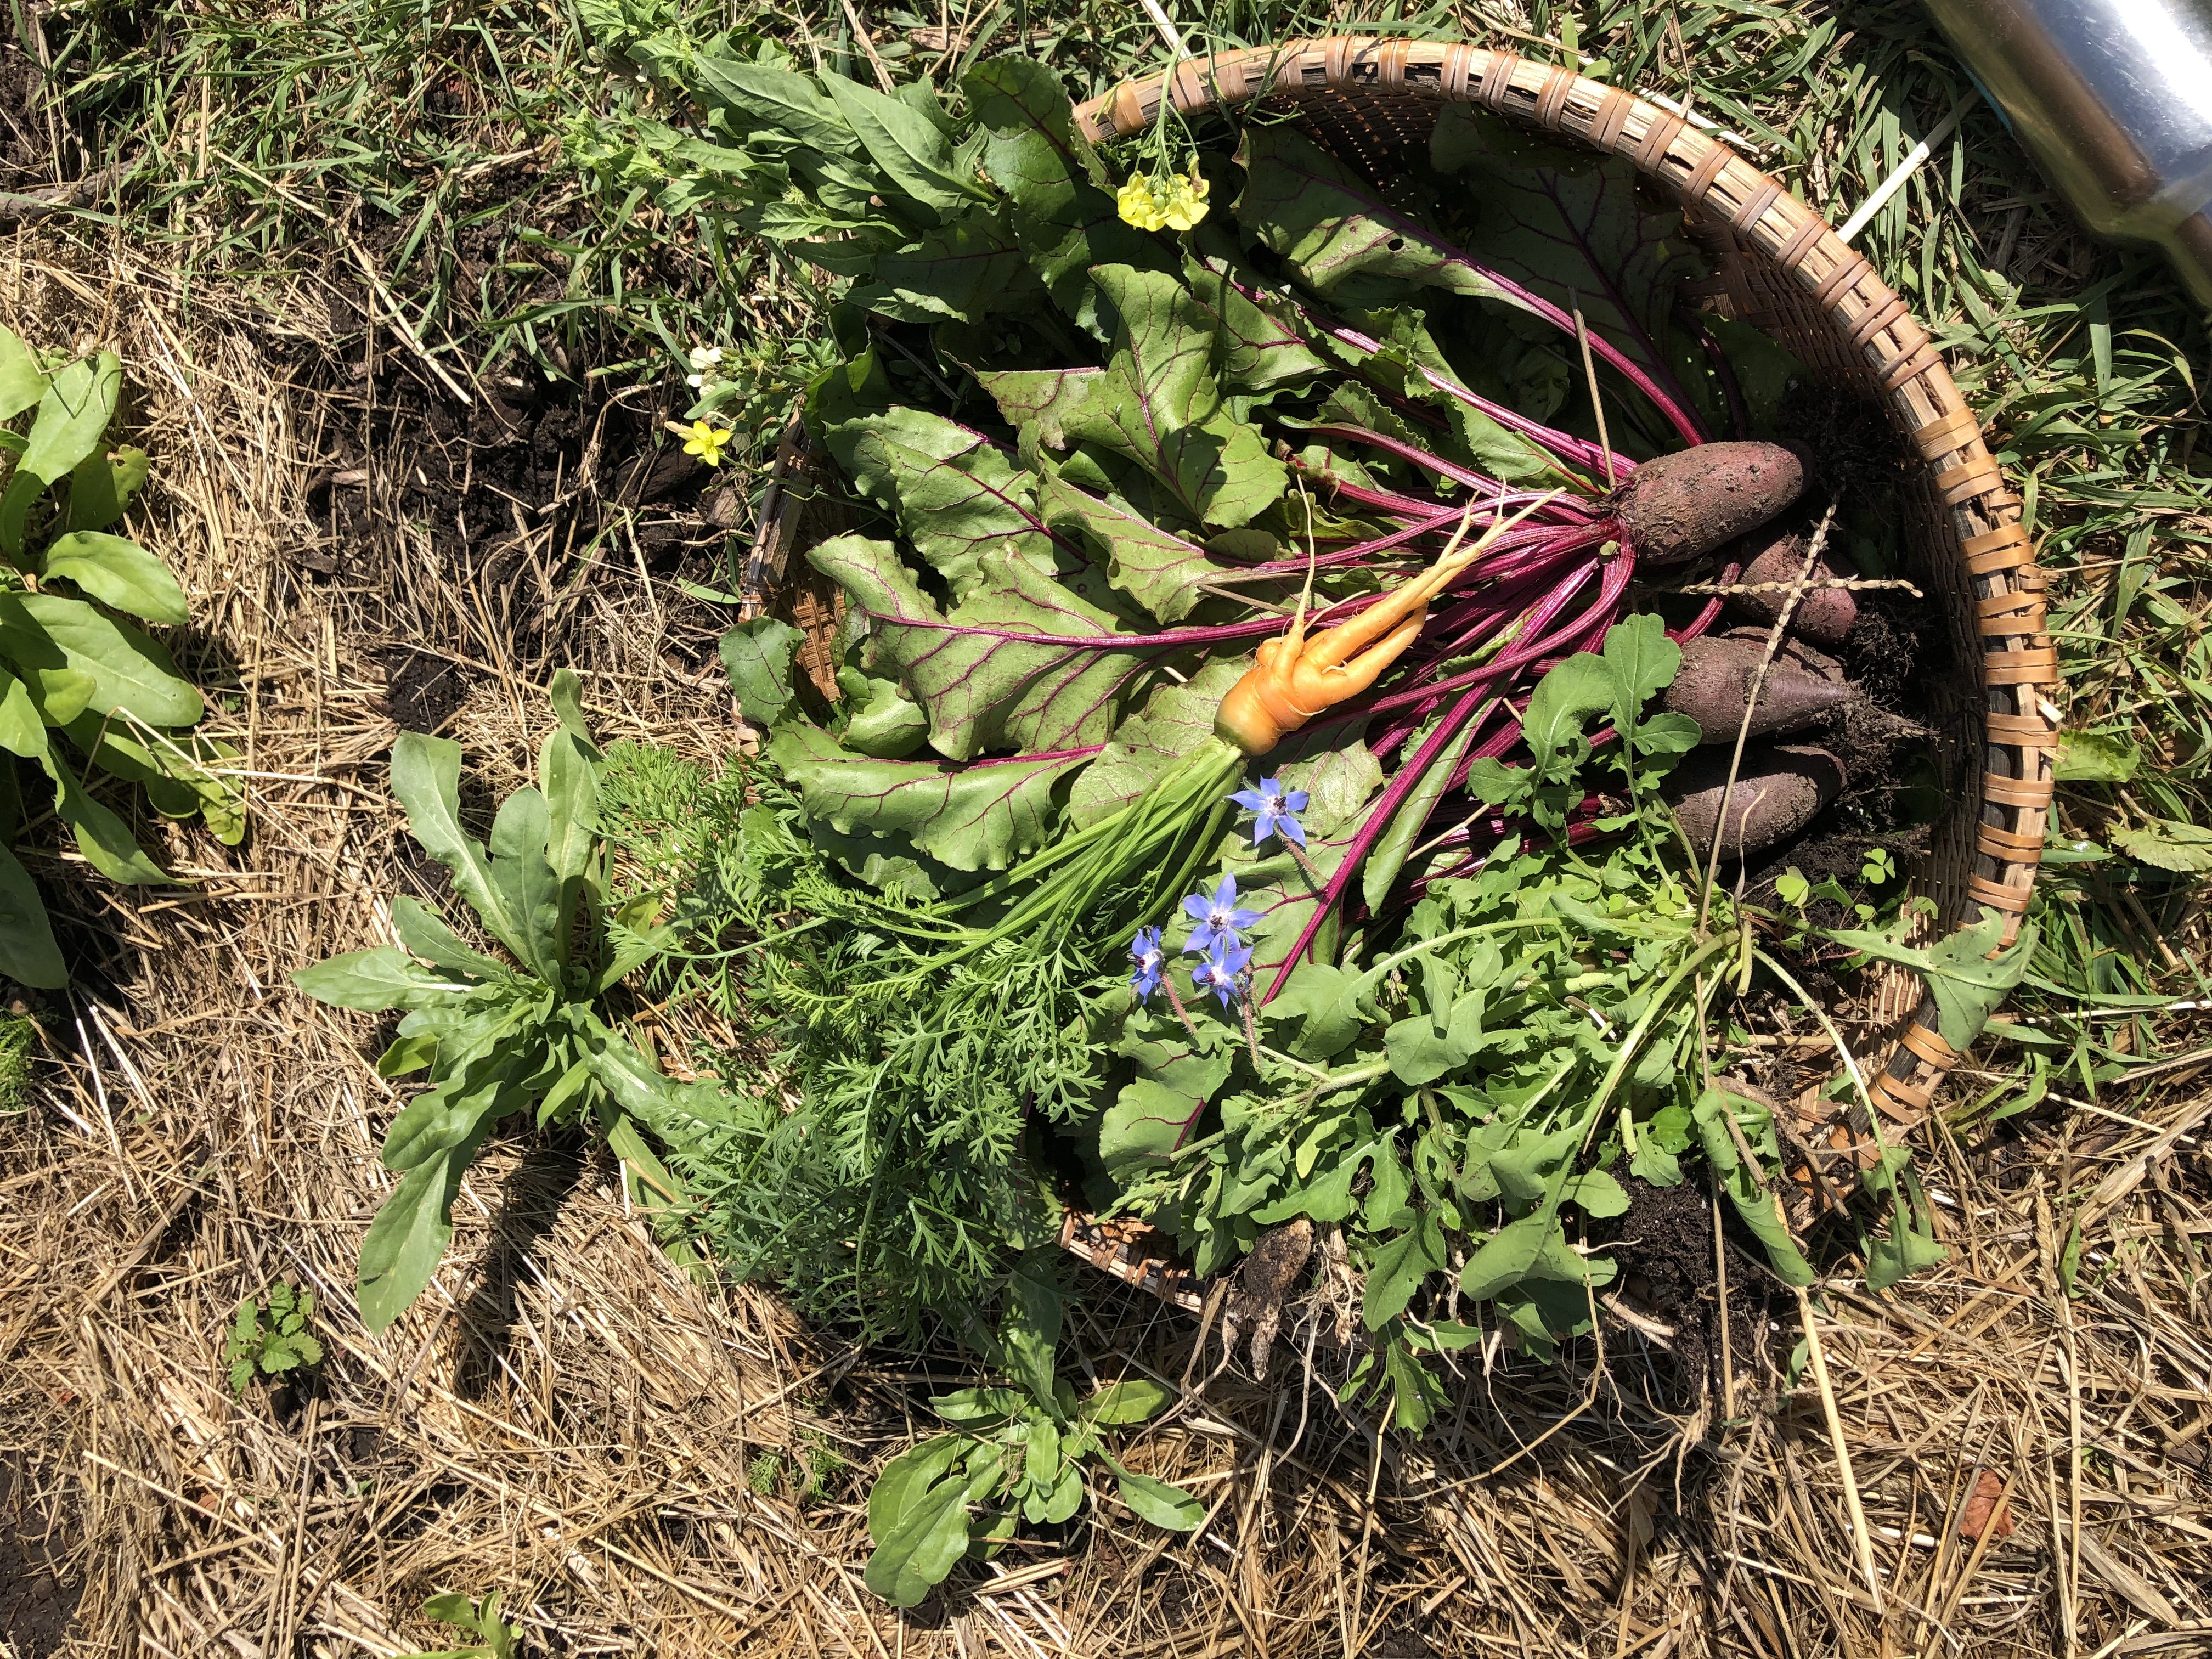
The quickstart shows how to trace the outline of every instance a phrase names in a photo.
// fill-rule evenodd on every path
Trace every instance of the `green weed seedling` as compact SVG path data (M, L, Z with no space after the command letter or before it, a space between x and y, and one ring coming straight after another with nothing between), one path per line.
M402 1656L402 1659L520 1659L520 1624L501 1620L499 1616L501 1593L495 1590L484 1598L480 1607L465 1595L447 1594L429 1597L423 1605L426 1616L481 1638L472 1644Z
M170 626L189 619L185 592L159 558L112 531L147 481L145 452L106 443L121 397L122 364L109 351L48 369L16 335L0 327L0 450L13 459L0 499L0 751L36 763L53 785L52 812L70 829L76 849L100 874L128 884L163 884L173 879L144 852L125 820L89 793L81 767L96 769L141 787L155 811L176 819L201 816L224 843L236 845L245 832L242 797L210 764L234 757L230 747L187 732L205 712L203 700L157 641L114 613ZM10 848L36 817L19 793L13 758L0 762L0 975L44 989L62 987L68 975L36 884ZM27 434L5 423L31 413Z
M251 1296L240 1303L226 1340L225 1352L233 1390L241 1396L256 1375L275 1376L313 1367L323 1360L323 1347L311 1332L316 1306L313 1292L280 1281L269 1286L265 1303Z
M1121 1500L1140 1517L1170 1531L1191 1531L1203 1517L1203 1505L1181 1489L1127 1468L1105 1449L1100 1430L1147 1421L1172 1401L1172 1390L1145 1379L1108 1384L1083 1400L1054 1372L1062 1304L1044 1253L1031 1253L1010 1276L1006 1311L990 1358L1014 1385L972 1387L932 1398L932 1407L952 1431L923 1441L884 1467L868 1498L868 1528L876 1547L864 1571L866 1586L896 1607L915 1607L964 1559L988 1559L998 1553L1022 1523L1059 1523L1075 1515L1085 1497L1084 1461L1095 1455L1114 1472Z
M535 1103L538 1124L595 1121L620 1160L632 1204L664 1217L679 1196L677 1184L647 1146L637 1126L684 1113L684 1091L655 1067L599 1010L602 998L669 944L672 929L649 926L652 897L617 908L607 901L607 850L598 829L602 757L582 717L577 676L562 670L550 694L559 723L540 749L539 786L515 790L499 806L486 848L461 825L458 790L461 750L452 741L407 732L394 744L392 781L417 842L451 871L454 887L514 960L504 963L470 947L436 913L404 895L392 900L390 915L402 945L350 952L295 973L295 982L317 1000L352 1010L407 1012L377 1068L386 1078L427 1071L430 1085L394 1120L382 1150L386 1165L403 1177L365 1236L360 1272L360 1309L372 1331L385 1329L428 1285L452 1238L451 1208L462 1175L500 1120Z

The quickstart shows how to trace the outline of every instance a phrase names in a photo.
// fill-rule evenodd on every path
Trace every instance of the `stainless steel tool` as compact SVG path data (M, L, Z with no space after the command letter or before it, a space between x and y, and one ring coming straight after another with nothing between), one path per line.
M1929 8L1965 64L2076 212L2101 235L2163 247L2198 303L2212 308L2212 0L1928 0Z

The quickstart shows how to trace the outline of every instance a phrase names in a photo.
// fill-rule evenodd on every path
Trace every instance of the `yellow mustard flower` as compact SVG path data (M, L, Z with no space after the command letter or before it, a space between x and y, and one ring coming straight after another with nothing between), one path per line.
M665 423L669 431L684 439L684 453L698 458L708 466L719 466L723 451L735 436L734 429L713 427L702 419L685 425L672 422Z
M1151 179L1140 174L1131 176L1119 189L1116 198L1118 215L1122 221L1141 229L1151 231L1162 228L1166 222L1165 216L1155 202Z
M1168 229L1188 232L1206 217L1210 185L1199 175L1194 157L1188 177L1170 173L1160 179L1141 174L1133 175L1119 188L1116 198L1118 215L1125 222L1148 231Z
M1197 161L1194 156L1188 178L1170 175L1166 201L1164 204L1163 216L1167 226L1177 231L1191 230L1206 216L1210 184L1199 174Z

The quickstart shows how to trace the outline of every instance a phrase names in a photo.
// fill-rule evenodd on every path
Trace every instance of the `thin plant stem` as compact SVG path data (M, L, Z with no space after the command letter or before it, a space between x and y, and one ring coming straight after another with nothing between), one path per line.
M1600 441L1607 489L1615 488L1616 475L1601 396L1595 372L1587 324L1579 304L1578 294L1571 287L1569 291L1575 331L1585 374Z
M1172 1007L1191 1036L1194 1045L1203 1048L1203 1040L1188 1010L1175 989L1170 979L1164 974L1160 981L1160 988L1165 994Z

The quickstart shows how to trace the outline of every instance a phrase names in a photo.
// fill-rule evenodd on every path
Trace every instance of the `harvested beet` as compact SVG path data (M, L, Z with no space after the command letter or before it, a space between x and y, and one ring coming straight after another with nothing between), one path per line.
M1778 664L1796 667L1835 684L1846 684L1848 676L1843 664L1811 644L1785 635L1776 654ZM1723 630L1719 636L1733 641L1749 641L1763 651L1772 628L1745 625Z
M1743 724L1746 708L1765 647L1765 638L1705 635L1685 643L1680 669L1665 695L1665 708L1697 720L1705 743L1732 742ZM1768 671L1748 730L1753 738L1800 730L1843 705L1852 695L1848 687L1804 662L1786 643Z
M1856 623L1859 608L1850 589L1810 588L1802 595L1789 623L1791 631L1823 645L1840 645ZM1748 538L1735 556L1745 567L1737 580L1747 585L1795 582L1803 567L1807 542L1798 532L1786 532L1777 536ZM1728 602L1738 611L1770 625L1780 616L1787 591L1729 594ZM1814 562L1811 577L1815 581L1836 580L1837 574L1823 557Z
M1824 750L1805 746L1778 746L1746 751L1729 797L1722 852L1731 858L1758 852L1799 832L1840 791L1845 780L1842 763ZM1721 820L1722 796L1727 780L1731 750L1717 748L1695 752L1668 777L1664 791L1685 833L1701 854L1710 847Z
M1806 468L1798 453L1765 441L1717 442L1668 453L1644 463L1612 498L1612 507L1639 559L1656 565L1676 564L1701 556L1763 525L1796 500L1806 485Z

